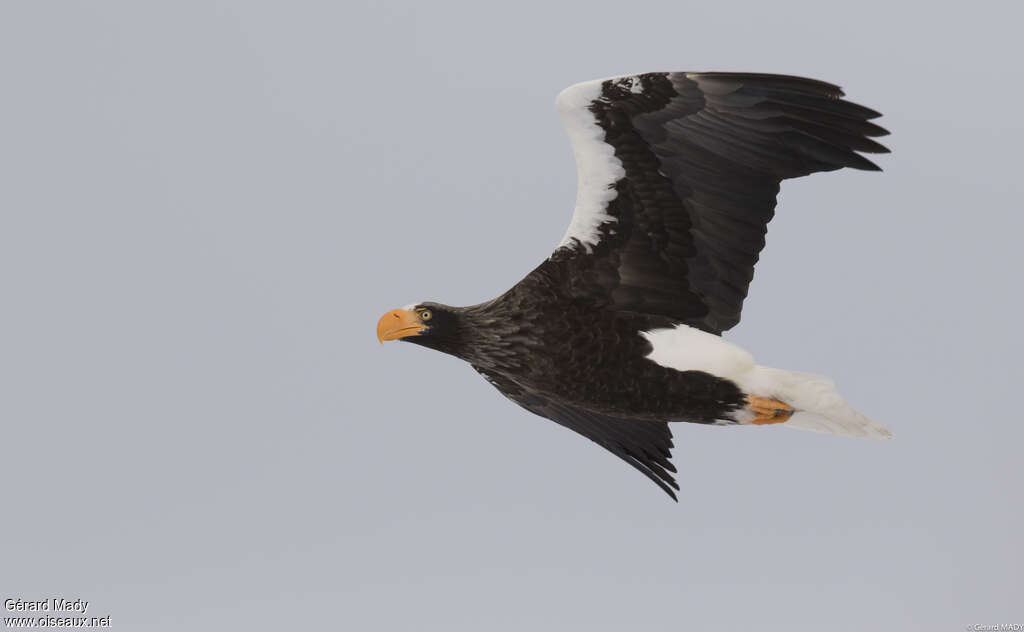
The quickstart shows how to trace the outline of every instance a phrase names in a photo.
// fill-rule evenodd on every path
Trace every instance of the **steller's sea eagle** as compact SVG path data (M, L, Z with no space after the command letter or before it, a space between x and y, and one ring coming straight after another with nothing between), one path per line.
M379 341L402 339L465 359L506 397L533 413L552 420L596 442L645 474L673 498L679 487L672 475L670 421L721 425L774 424L814 431L880 439L891 437L890 432L847 405L827 378L758 365L749 353L719 336L737 324L782 180L845 167L877 171L879 167L856 152L884 153L889 150L870 138L888 134L872 121L880 113L847 101L839 87L815 80L770 74L661 72L617 77L577 84L563 91L555 101L574 151L579 176L576 206L566 235L550 257L504 294L484 303L460 308L427 301L387 312L376 325Z

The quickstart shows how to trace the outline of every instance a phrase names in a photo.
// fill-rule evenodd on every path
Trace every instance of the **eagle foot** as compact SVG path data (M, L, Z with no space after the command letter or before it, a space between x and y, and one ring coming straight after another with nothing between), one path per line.
M783 402L748 394L747 399L748 404L746 408L755 414L755 416L751 423L757 425L765 425L785 422L794 414L795 410L793 407Z

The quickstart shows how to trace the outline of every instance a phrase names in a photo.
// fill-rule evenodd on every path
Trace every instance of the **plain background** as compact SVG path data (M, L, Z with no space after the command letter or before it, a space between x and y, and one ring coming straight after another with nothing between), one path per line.
M1019 10L1000 4L780 2L379 3L365 2L5 2L0 9L0 412L2 416L0 597L83 597L122 630L325 629L366 630L962 630L973 624L1024 623L1021 337L1022 57ZM840 83L852 100L884 111L892 155L879 158L885 173L837 172L786 183L740 326L727 334L765 364L829 374L856 406L893 429L894 441L878 443L767 428L674 427L681 493L678 505L628 466L578 436L514 407L461 362L421 348L375 341L375 320L387 309L426 299L468 305L500 294L546 257L565 231L576 191L571 153L552 106L557 91L583 79L650 70L742 70L800 74Z

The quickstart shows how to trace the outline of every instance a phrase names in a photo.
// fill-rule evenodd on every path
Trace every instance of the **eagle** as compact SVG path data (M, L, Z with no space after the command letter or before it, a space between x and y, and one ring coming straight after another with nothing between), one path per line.
M886 439L890 432L848 405L826 377L758 365L748 352L720 336L738 323L782 180L845 167L881 171L861 153L888 153L875 139L889 133L873 121L880 113L845 100L839 86L801 77L768 74L708 72L653 72L578 83L560 93L555 102L575 154L578 184L575 208L566 234L552 254L517 284L493 300L463 308L425 301L387 312L377 322L378 341L403 340L462 358L516 405L589 438L643 473L675 500L679 486L673 475L671 422L759 426L772 424L840 435Z

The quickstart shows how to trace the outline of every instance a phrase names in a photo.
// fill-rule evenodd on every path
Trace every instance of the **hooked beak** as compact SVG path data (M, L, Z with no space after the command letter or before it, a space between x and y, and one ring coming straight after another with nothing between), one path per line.
M391 340L420 335L427 327L413 310L395 309L384 314L377 323L377 337L381 344L386 340Z

